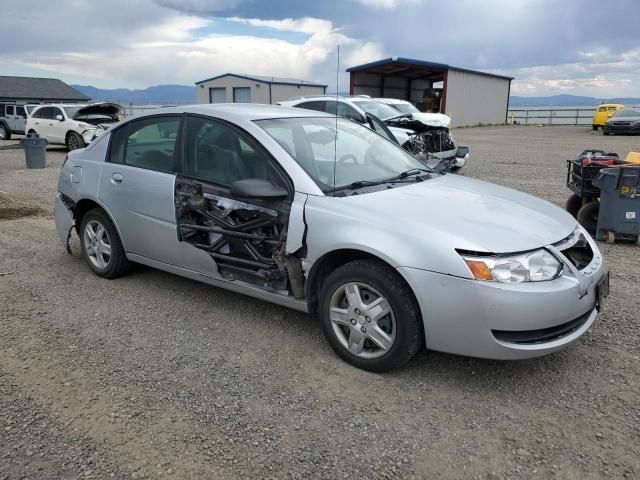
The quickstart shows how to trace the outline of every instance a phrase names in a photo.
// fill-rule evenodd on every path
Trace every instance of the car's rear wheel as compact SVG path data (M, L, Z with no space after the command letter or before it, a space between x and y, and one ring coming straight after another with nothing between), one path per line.
M11 131L4 124L0 123L0 140L10 140L11 136Z
M610 135L610 132L606 131L603 127L603 135L606 136Z
M343 360L357 367L374 372L384 372L403 365L421 348L423 341L421 318L418 305L410 289L403 280L392 268L377 260L356 260L341 266L329 275L323 283L320 299L320 316L323 331L330 345Z
M98 275L105 278L114 278L126 274L129 270L131 265L127 258L116 228L106 214L100 209L93 209L85 214L81 223L80 234L82 253L89 267Z
M86 147L84 140L78 133L74 132L68 132L66 140L66 145L69 151L80 149Z
M571 214L574 218L578 218L577 217L578 212L582 206L582 198L576 194L573 194L567 199L565 207L567 212Z
M599 201L595 200L582 206L577 213L576 217L578 222L592 235L596 233L598 220L599 208Z

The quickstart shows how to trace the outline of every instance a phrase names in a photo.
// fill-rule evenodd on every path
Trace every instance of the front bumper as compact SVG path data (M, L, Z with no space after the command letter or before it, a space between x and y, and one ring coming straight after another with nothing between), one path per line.
M479 281L407 267L399 267L398 271L407 281L415 293L423 318L427 348L439 351L476 357L496 359L522 359L544 355L561 349L572 343L587 331L597 318L598 284L608 273L601 256L594 244L596 255L588 268L580 272L566 265L562 276L552 281L511 284Z

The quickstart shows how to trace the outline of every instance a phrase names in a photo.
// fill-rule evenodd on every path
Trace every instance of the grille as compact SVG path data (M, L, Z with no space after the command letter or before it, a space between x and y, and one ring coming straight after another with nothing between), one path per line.
M591 311L569 322L556 326L543 329L533 330L518 331L496 330L492 330L494 337L499 340L504 342L518 344L537 344L550 342L567 336L576 331L584 325L589 318Z

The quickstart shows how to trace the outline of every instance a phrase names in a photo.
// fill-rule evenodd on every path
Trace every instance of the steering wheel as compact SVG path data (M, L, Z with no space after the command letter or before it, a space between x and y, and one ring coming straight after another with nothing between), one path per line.
M356 156L353 154L349 153L342 156L338 159L336 163L341 164L345 164L350 161L355 166L358 162Z

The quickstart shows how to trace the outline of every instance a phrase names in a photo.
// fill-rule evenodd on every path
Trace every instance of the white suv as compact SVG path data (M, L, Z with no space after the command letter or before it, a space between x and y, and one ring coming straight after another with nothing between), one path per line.
M104 131L111 125L119 121L120 106L112 103L100 103L89 105L55 104L41 105L33 110L26 122L25 133L36 133L42 137L47 139L50 144L66 145L69 150L84 148L91 140Z

